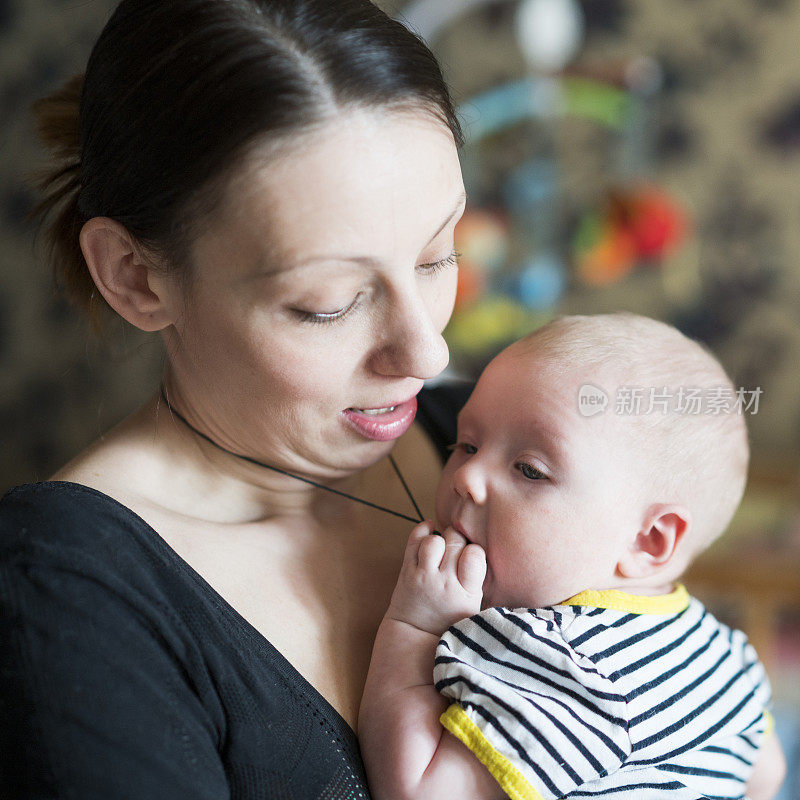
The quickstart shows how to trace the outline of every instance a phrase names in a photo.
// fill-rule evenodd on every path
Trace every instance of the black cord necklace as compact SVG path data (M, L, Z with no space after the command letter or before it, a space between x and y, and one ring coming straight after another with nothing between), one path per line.
M304 477L265 463L248 456L236 453L225 448L192 425L181 413L177 411L167 398L163 384L160 388L161 397L171 413L192 431L218 449L228 454L245 461L312 485L323 490L339 495L354 501L415 523L423 522L423 516L413 496L391 453L387 456L413 506L419 518L415 518L404 514Z

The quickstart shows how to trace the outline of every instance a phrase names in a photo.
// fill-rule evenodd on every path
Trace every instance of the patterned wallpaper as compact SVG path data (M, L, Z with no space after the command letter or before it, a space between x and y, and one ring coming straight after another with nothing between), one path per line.
M762 408L749 421L756 451L767 456L795 454L800 450L800 223L800 69L796 68L800 4L787 0L584 0L588 36L580 62L598 64L647 54L660 62L666 78L658 109L657 150L651 177L682 201L692 221L693 236L662 273L640 271L602 290L572 284L556 311L597 311L626 308L666 319L711 345L741 385L763 387ZM29 104L37 96L81 68L114 3L109 0L0 0L0 117L3 121L0 169L0 489L28 480L43 479L152 392L161 366L158 343L120 325L97 341L80 318L57 298L25 217L34 197L28 181L41 165L42 154L33 136ZM522 75L523 65L512 38L514 2L500 2L462 18L436 45L458 99ZM572 129L561 140L565 163L587 192L606 167L592 147L592 132ZM382 5L393 13L404 4L387 0Z
M80 316L58 298L39 248L34 249L34 229L24 218L37 198L30 182L42 168L44 155L35 138L29 106L36 97L59 85L66 77L83 70L92 45L115 4L110 0L0 0L0 116L2 127L0 154L0 437L0 490L25 481L44 479L141 402L151 392L158 374L158 351L147 339L120 325L98 341Z
M597 289L573 280L555 310L564 314L629 310L664 319L713 348L740 387L763 389L758 415L747 417L755 454L764 458L796 458L800 450L800 92L800 71L797 60L800 3L783 0L710 0L700 3L689 0L582 0L587 29L585 45L573 67L596 73L641 56L653 58L661 67L664 82L654 112L654 154L646 175L679 201L690 219L691 235L660 270L638 270L618 282ZM448 28L434 45L459 100L468 100L484 90L523 77L526 68L513 32L517 3L510 0L474 10ZM557 127L558 167L569 192L586 201L608 184L613 165L606 138L597 127L566 121Z

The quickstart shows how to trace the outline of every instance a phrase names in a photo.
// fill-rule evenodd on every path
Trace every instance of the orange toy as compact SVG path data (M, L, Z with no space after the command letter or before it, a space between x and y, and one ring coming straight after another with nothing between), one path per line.
M641 263L658 264L663 257L674 250L684 239L687 225L684 214L665 193L655 187L645 186L625 191L618 190L608 195L601 209L590 212L581 221L573 242L574 261L579 278L588 285L605 285L618 281Z

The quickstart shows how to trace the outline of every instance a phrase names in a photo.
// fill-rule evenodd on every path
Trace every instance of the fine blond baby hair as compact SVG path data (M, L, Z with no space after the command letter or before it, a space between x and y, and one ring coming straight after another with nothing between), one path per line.
M607 413L616 414L630 435L631 446L639 450L642 469L640 474L654 502L681 503L692 513L691 556L706 547L726 529L741 499L746 483L749 449L743 411L737 403L736 389L719 361L702 345L662 322L628 312L587 316L565 316L557 318L511 346L547 359L557 376L578 369L612 398ZM617 389L641 389L642 406L639 413L622 413L615 409L613 399ZM663 404L647 412L649 390L670 398L668 410ZM690 406L687 397L702 398L704 407ZM687 401L685 409L678 408L680 397ZM713 398L727 398L728 403L713 402Z

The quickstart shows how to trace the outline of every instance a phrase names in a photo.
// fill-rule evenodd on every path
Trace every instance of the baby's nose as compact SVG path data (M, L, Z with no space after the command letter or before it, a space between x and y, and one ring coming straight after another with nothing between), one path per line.
M456 493L462 497L471 499L475 504L482 505L486 500L486 483L482 467L472 459L458 468L455 473L453 479L453 483Z

